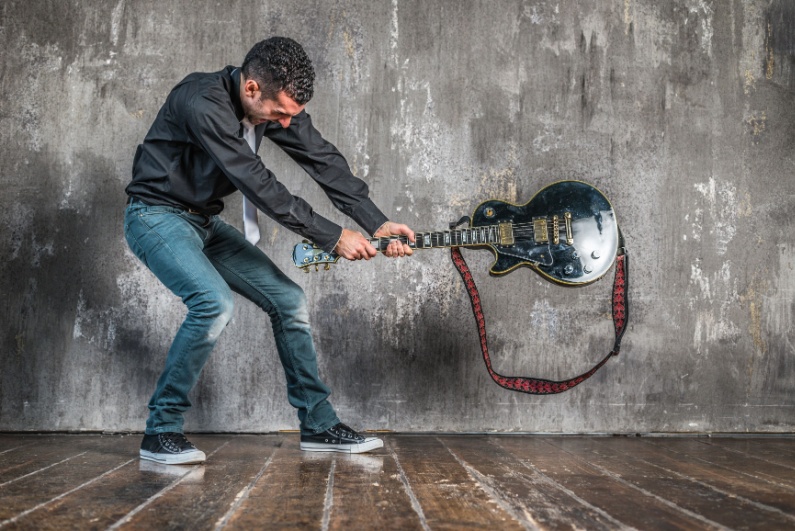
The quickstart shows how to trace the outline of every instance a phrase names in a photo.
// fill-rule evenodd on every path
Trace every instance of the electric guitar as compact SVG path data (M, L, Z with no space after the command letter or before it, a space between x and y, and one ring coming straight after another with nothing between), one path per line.
M489 271L493 276L506 274L521 266L528 266L545 278L560 285L579 286L594 282L604 275L614 263L620 240L617 221L611 203L598 189L584 182L567 180L554 183L542 189L527 204L519 205L498 200L488 200L477 206L471 218L470 227L436 232L415 232L416 242L409 242L406 236L369 239L370 243L380 252L385 251L389 243L396 239L415 249L462 247L489 248L496 257ZM325 269L339 260L338 254L325 252L308 241L295 245L293 256L294 264L308 272L311 266L325 265Z

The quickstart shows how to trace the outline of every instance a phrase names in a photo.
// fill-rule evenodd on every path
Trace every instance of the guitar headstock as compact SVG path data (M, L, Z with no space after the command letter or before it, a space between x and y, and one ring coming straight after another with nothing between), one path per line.
M321 249L311 242L305 240L301 243L295 245L293 252L293 261L296 266L303 269L306 273L310 273L310 266L314 265L317 272L319 264L325 264L324 270L330 269L330 265L337 262L339 256L333 253L329 253Z

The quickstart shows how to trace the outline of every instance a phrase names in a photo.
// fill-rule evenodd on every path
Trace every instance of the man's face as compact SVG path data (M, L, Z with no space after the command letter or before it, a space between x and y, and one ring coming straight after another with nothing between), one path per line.
M245 116L253 126L268 121L278 122L284 128L289 126L292 117L298 114L304 109L306 105L299 105L283 91L278 93L274 99L268 99L260 100L261 93L258 84L252 80L246 80L241 89L241 99Z

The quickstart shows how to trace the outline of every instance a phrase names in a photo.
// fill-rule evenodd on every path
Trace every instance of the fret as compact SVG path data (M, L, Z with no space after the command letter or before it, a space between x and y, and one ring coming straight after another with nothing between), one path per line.
M372 238L368 239L371 245L380 252L385 252L390 243L395 239L415 249L425 249L443 247L468 246L487 244L500 244L502 240L499 225L484 226L435 232L415 232L415 242L410 242L406 236L396 236L380 238Z

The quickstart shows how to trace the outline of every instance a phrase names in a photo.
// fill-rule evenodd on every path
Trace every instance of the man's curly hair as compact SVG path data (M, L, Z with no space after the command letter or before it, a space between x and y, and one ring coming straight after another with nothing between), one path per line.
M273 37L255 44L245 57L242 67L242 71L246 79L252 79L259 84L262 92L261 99L274 99L279 92L283 91L299 105L304 105L313 97L313 84L315 73L311 62L301 45L289 38L283 37Z

